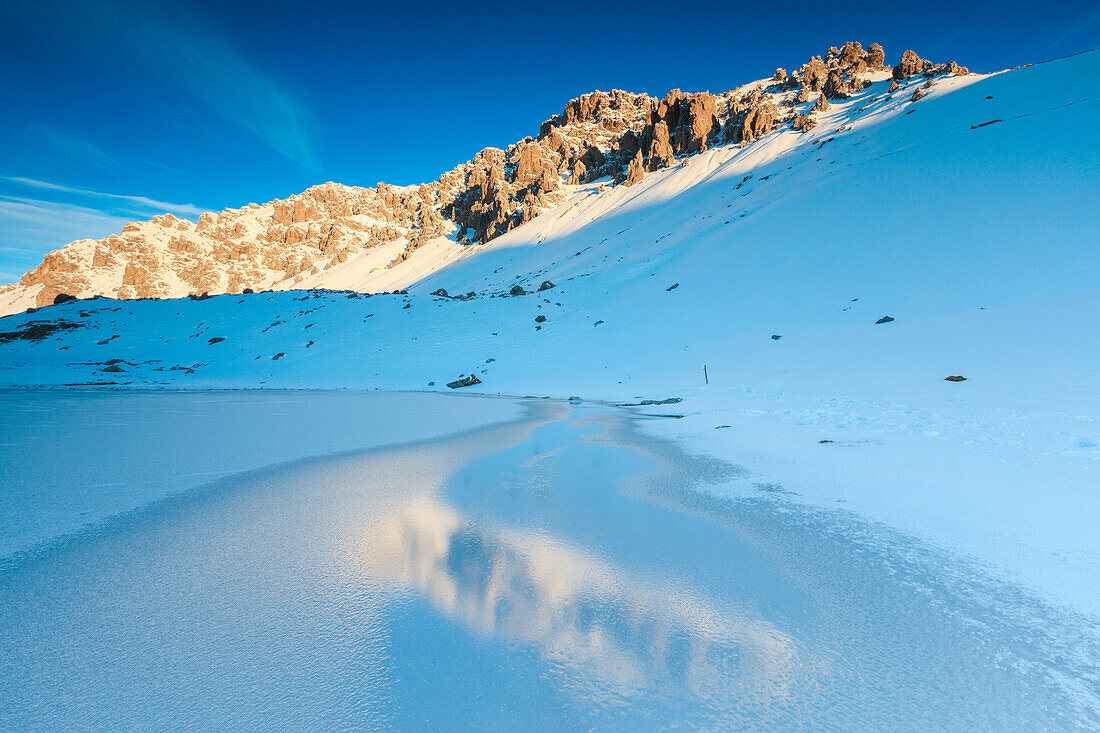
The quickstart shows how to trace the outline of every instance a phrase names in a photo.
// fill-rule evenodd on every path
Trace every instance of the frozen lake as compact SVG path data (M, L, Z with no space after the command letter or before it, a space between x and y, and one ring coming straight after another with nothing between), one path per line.
M164 455L146 462L143 482L168 474L171 491L121 477L131 501L104 509L93 487L80 494L82 506L101 507L97 521L51 525L44 505L68 512L66 494L37 475L11 418L0 458L25 484L4 486L6 507L36 505L35 521L5 522L0 577L0 727L7 729L604 729L699 728L899 730L1051 730L1098 726L1098 642L1094 622L1058 611L908 537L843 514L794 506L775 496L725 501L705 492L707 485L752 468L695 458L638 433L637 421L655 418L610 407L417 395L343 396L374 415L403 414L390 438L404 444L356 451L334 437L302 446L268 424L269 444L297 446L254 457L277 465L226 475L228 458L205 466L203 453L159 441L167 455L186 450L195 471L211 470L224 477L187 488ZM7 409L99 412L118 409L127 395L65 395L69 406L58 408L56 394L8 393ZM174 438L218 444L217 422L204 420L211 394L157 394L157 406L195 416ZM265 393L230 393L235 421L259 425L287 407ZM315 432L341 399L295 392L292 412ZM48 501L30 502L35 485L51 492ZM161 435L152 420L143 440ZM127 472L143 462L130 452Z

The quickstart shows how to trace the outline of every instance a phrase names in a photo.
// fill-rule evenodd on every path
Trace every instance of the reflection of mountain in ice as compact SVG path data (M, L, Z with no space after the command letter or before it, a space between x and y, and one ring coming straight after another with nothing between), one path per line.
M370 568L380 579L394 581L426 594L437 608L476 632L532 647L550 662L584 674L581 683L614 695L632 695L668 685L709 700L784 697L801 662L793 640L770 624L661 581L624 573L605 561L542 534L489 528L471 523L450 508L429 499L411 503L381 523L367 541Z

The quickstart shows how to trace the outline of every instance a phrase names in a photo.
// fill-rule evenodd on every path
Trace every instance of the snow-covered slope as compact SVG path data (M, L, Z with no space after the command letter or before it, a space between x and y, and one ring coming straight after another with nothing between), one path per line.
M543 122L537 138L528 137L503 150L488 148L431 183L401 187L380 183L371 189L328 182L286 199L203 214L195 224L167 214L125 225L120 234L98 240L79 240L47 254L42 263L13 284L0 287L0 316L54 303L58 296L130 299L325 287L380 293L393 283L411 283L459 254L465 246L487 242L530 221L560 202L575 185L604 178L629 186L684 157L723 143L750 143L777 128L812 129L831 100L842 100L873 82L893 77L892 92L903 82L904 93L919 97L938 80L968 73L956 64L934 64L907 50L893 69L886 65L883 47L852 42L812 58L789 76L780 68L773 78L745 85L724 94L670 92L662 99L622 91L594 92L570 101L561 113Z
M783 125L747 144L714 145L626 186L600 180L567 186L562 204L476 248L445 240L427 242L375 284L380 291L408 287L407 294L292 291L218 296L203 300L79 301L0 319L0 383L19 386L103 383L127 386L436 389L470 374L481 380L470 391L634 402L678 396L683 403L646 409L685 416L651 425L695 448L747 466L745 478L721 489L732 494L762 492L855 511L963 553L1059 602L1099 615L1100 545L1092 526L1100 502L1100 234L1100 143L1095 133L1100 82L1100 53L1092 52L985 77L948 75L913 101L919 78L891 95L888 73L868 74L873 84L815 114L816 126L804 133ZM368 251L310 284L352 287L376 265Z

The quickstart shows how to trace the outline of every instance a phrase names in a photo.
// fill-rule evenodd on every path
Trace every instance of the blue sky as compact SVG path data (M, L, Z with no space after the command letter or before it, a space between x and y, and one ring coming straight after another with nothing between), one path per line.
M106 236L127 222L165 211L192 218L202 211L287 196L326 180L369 186L381 180L402 185L430 180L489 145L501 147L532 133L570 98L593 89L619 88L661 95L670 88L723 90L769 74L778 66L797 67L810 55L848 40L883 43L892 64L906 47L935 60L955 59L977 71L990 71L1100 46L1100 6L1090 2L993 2L907 6L903 11L884 1L843 4L780 2L749 7L731 3L483 3L468 8L456 3L175 2L171 0L0 0L0 90L6 111L0 118L0 282L12 281L49 251L77 238Z

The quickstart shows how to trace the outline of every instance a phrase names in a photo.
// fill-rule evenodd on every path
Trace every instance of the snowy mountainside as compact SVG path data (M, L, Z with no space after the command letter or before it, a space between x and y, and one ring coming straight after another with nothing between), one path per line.
M467 372L486 358L497 357L483 380L488 391L568 392L576 379L605 395L633 392L632 384L696 385L704 363L728 381L744 385L800 373L794 352L852 341L888 360L890 335L931 319L992 320L998 309L1065 298L1089 298L1100 282L1100 258L1092 212L1098 211L1098 148L1091 131L1097 52L990 76L945 78L914 103L911 90L888 96L886 78L830 107L808 134L781 128L746 146L719 145L648 175L634 186L608 186L601 181L573 186L561 205L475 249L435 240L418 249L383 286L408 295L331 292L268 292L197 300L72 302L0 320L7 335L1 381L12 384L94 381L88 364L112 357L205 365L183 380L189 385L388 387L421 388ZM835 361L814 360L810 378L856 387L864 367L838 355ZM377 263L367 252L309 285L341 286ZM137 385L178 384L180 376L134 365L113 381ZM43 341L16 336L32 324L69 324ZM433 296L442 288L451 296L476 293L471 299ZM549 291L534 292L544 280L555 284ZM517 283L530 294L508 295ZM206 337L227 339L208 348ZM620 369L640 366L626 379ZM650 355L665 343L659 362ZM101 348L103 334L116 337Z
M338 287L374 293L391 289L397 283L410 284L432 269L462 253L464 246L484 243L524 225L560 202L582 184L602 179L629 186L685 157L728 143L747 144L777 129L811 130L832 101L842 101L875 82L893 78L889 91L919 97L940 80L968 73L955 63L934 64L907 50L893 69L886 65L883 47L852 42L813 57L790 75L778 68L774 76L721 94L670 92L662 99L622 91L594 92L570 101L561 113L544 122L536 138L527 138L504 149L488 148L432 183L402 187L381 183L371 189L328 182L287 199L203 214L195 224L167 214L127 225L119 234L99 240L80 240L48 254L40 265L13 284L0 287L0 315L52 304L58 295L86 298L98 295L120 299L181 297L190 294ZM432 255L417 254L426 246Z

